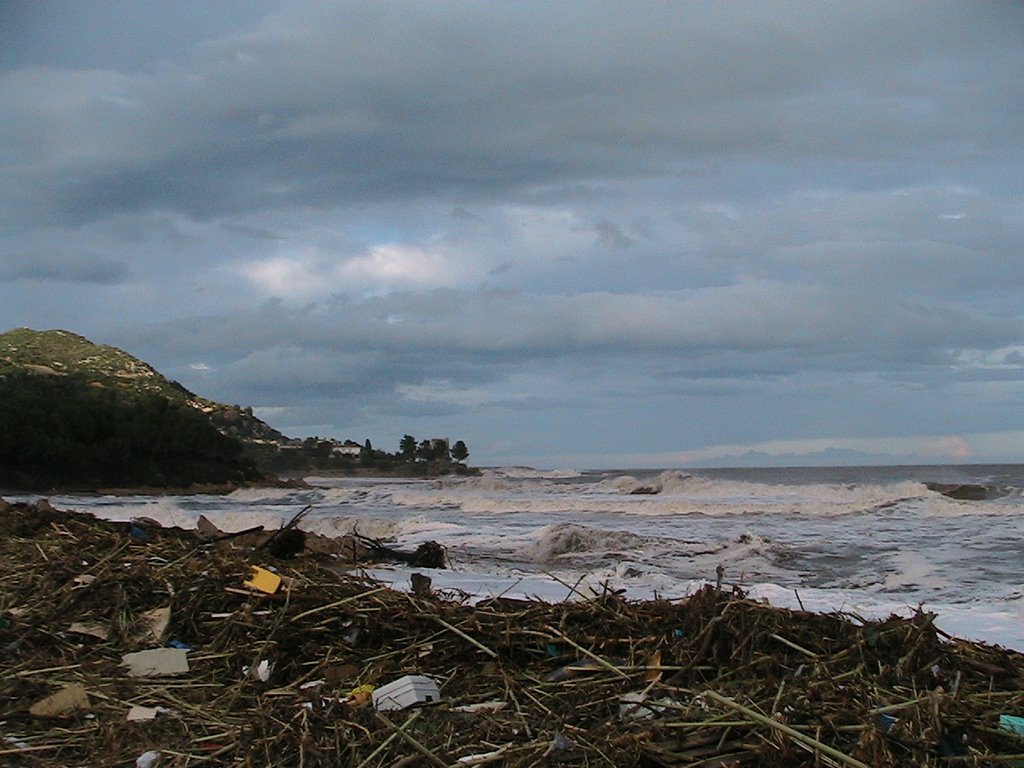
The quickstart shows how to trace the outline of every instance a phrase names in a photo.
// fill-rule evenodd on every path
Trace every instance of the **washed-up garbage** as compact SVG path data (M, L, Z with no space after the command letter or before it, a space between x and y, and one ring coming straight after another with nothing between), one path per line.
M73 582L76 588L89 587L96 581L97 577L93 574L85 573L74 577Z
M157 768L162 761L162 752L154 750L149 750L140 755L136 760L136 768Z
M262 592L269 594L273 594L277 592L282 582L281 576L271 571L259 566L251 566L252 575L249 580L244 581L244 586Z
M349 691L344 699L345 703L351 706L356 707L362 706L372 699L372 695L374 690L374 686L367 684L355 687Z
M169 606L152 609L145 612L139 617L140 631L140 639L148 642L163 643L171 618L171 610Z
M884 732L888 732L898 721L898 719L890 714L882 713L875 716L875 722L880 729Z
M262 682L266 682L270 679L272 668L272 664L267 660L261 660L252 668L247 667L243 668L243 673Z
M773 608L713 582L691 595L635 602L613 592L562 603L500 597L469 604L459 593L433 589L429 595L395 591L359 572L348 572L335 555L306 553L286 561L231 540L200 543L193 532L168 527L145 546L126 540L127 526L72 512L40 514L27 504L0 510L0 589L6 626L0 624L0 693L6 725L0 757L5 766L132 766L144 754L161 768L198 765L392 768L409 764L518 767L548 765L662 767L740 765L750 768L1012 766L1020 755L1024 708L1024 654L947 637L924 611L878 620ZM132 676L120 664L123 655L138 651L142 615L170 606L174 641L199 649L182 657L191 669L177 678ZM71 683L88 692L89 710L72 710L66 723L28 715L30 707ZM427 677L444 697L412 691L398 715L372 707L373 691L404 677ZM294 580L275 597L242 587L256 556L264 569ZM109 624L110 638L100 643L68 630L71 623ZM272 659L271 685L255 683L240 670ZM622 704L648 712L649 717L619 717ZM86 589L72 580L85 570L92 578ZM345 641L358 628L356 643Z
M373 704L378 711L402 710L415 705L440 701L441 697L437 684L434 680L420 675L408 675L374 690L372 696Z
M159 706L155 707L150 707L139 705L133 705L128 712L125 719L130 722L142 722L152 720L162 713L172 713L171 709Z
M154 677L181 674L189 671L187 651L175 648L156 648L122 655L122 664L129 667L128 675L136 677Z
M499 712L507 707L507 702L500 700L494 700L490 701L480 702L473 704L463 705L454 707L453 710L461 712L474 714Z
M58 717L67 715L75 711L89 708L90 703L87 691L82 685L72 684L64 687L58 691L32 705L29 710L30 714L36 717Z
M1002 713L999 717L999 727L1003 730L1015 734L1024 735L1024 718L1017 716L1013 716Z
M89 636L105 641L110 639L110 628L107 624L92 622L73 622L68 628L68 632L80 635Z
M678 703L668 697L653 699L647 694L640 692L631 692L619 697L619 717L625 720L632 719L650 719L666 713L674 707L679 708Z

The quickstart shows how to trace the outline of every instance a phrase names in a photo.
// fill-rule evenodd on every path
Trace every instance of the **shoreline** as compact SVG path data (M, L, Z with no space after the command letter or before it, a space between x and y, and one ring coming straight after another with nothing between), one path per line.
M985 644L954 640L935 628L931 613L856 622L841 614L819 614L762 605L740 591L710 586L685 598L630 601L610 591L590 599L556 603L496 598L471 606L431 586L427 568L418 592L400 592L353 573L339 573L332 558L309 554L287 559L227 541L201 544L185 529L159 529L135 539L130 524L102 520L86 513L18 503L0 512L0 584L5 584L0 640L9 649L0 685L7 707L12 765L29 765L42 752L55 763L74 765L128 764L144 752L162 753L170 762L217 757L226 763L264 764L271 749L278 764L318 766L408 764L408 734L437 765L497 763L512 768L551 763L668 766L732 760L775 768L815 764L829 756L855 768L946 764L943 756L988 766L1019 754L1019 738L1001 727L1003 713L1021 710L1024 655ZM401 712L378 712L371 693L410 675L436 681L440 697ZM125 659L141 652L177 655L172 680L124 671ZM271 569L285 580L269 592L246 586L254 565ZM153 722L138 726L125 718L139 706Z
M119 486L96 488L53 487L44 489L0 488L0 497L33 495L44 496L167 496L227 495L240 489L253 488L300 489L317 487L305 481L306 477L342 478L431 480L452 476L478 476L483 473L477 468L464 466L460 471L443 471L433 468L421 473L380 471L372 468L360 468L354 471L325 469L321 470L312 469L300 474L290 474L279 476L269 476L261 480L218 483L196 483L186 486Z

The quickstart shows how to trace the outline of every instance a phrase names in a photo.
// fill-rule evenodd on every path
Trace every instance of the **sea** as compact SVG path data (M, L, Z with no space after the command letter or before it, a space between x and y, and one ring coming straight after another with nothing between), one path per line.
M201 514L225 531L279 527L308 506L300 528L332 536L355 532L409 552L425 541L437 541L446 549L449 568L430 570L381 563L363 572L397 589L409 589L412 572L430 575L435 591L468 603L497 596L554 601L583 600L612 591L630 600L681 599L708 583L741 588L750 598L781 607L847 614L854 621L923 611L936 614L936 626L952 636L1024 650L1024 465L937 466L583 471L542 471L519 467L486 469L480 476L412 480L308 476L306 489L243 489L224 496L127 496L49 495L54 507L89 512L110 520L153 519L164 525L192 528ZM985 500L957 500L930 488L936 484L985 486ZM9 501L33 501L37 496L6 496Z

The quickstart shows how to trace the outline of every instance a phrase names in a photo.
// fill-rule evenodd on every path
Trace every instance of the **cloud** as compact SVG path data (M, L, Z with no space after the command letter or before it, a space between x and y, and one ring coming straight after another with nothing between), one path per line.
M821 4L565 2L558 6L431 3L155 3L130 9L100 1L49 14L43 10L5 9L0 38L0 314L8 325L63 326L124 347L205 394L281 414L286 426L363 433L459 429L508 456L544 442L550 455L584 455L629 441L650 443L625 454L669 455L714 444L756 450L774 441L823 440L822 451L854 439L991 434L1021 415L1024 207L1020 189L1024 10L1014 5L904 7L894 3ZM935 451L962 458L962 444L935 442Z
M1021 88L1009 75L1023 57L1010 30L1017 12L1000 5L963 14L942 6L914 10L871 4L854 9L773 8L770 14L748 3L735 10L647 4L624 16L614 5L567 4L540 20L537 8L460 7L457 15L444 3L370 9L361 5L282 5L280 10L230 36L204 41L185 62L128 74L106 69L30 68L10 70L0 77L0 99L8 108L2 138L15 162L12 174L39 194L37 216L74 222L127 210L167 208L202 217L289 205L326 205L442 194L460 197L592 179L691 173L693 164L732 162L742 170L753 155L772 162L874 162L905 169L960 141L970 141L979 160L1019 149L1020 100L1006 97ZM918 74L938 55L959 63L934 80ZM958 28L956 46L936 30ZM47 173L48 191L31 181Z
M125 263L94 253L45 252L38 251L0 256L0 281L22 281L96 284L101 285L114 285L123 283L130 279L131 271Z

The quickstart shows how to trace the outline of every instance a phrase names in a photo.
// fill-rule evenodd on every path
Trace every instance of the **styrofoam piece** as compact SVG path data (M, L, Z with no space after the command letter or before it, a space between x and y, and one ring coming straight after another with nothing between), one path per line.
M441 697L436 682L429 678L417 675L407 675L373 691L372 696L374 707L379 711L402 710L414 705L440 701Z

